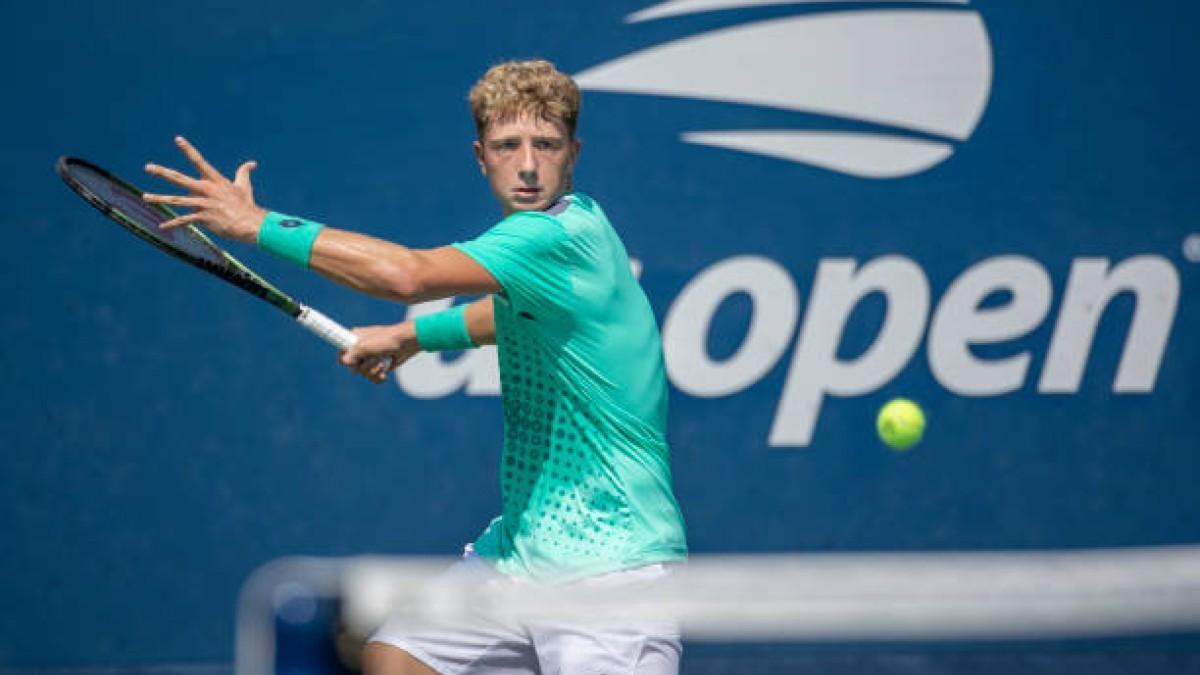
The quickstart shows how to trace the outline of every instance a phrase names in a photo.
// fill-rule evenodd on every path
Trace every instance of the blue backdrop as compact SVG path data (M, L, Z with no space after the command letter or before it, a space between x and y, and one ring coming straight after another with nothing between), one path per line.
M1189 424L1200 409L1200 228L1197 5L1180 1L1144 7L1117 2L709 3L678 1L641 15L642 2L76 3L6 5L0 50L6 68L0 191L7 237L0 387L0 667L230 661L236 590L254 568L284 554L453 553L496 512L501 417L486 355L416 363L399 380L375 387L342 371L329 349L253 299L136 243L71 195L51 171L56 156L75 153L140 181L145 161L182 166L170 139L184 133L225 172L251 157L261 204L422 248L467 238L491 225L498 213L471 157L466 90L491 62L539 54L578 76L585 89L577 185L602 203L624 238L665 331L673 384L670 432L676 483L695 552L1099 547L1200 541L1199 447ZM400 320L407 309L353 294L245 247L232 250L295 295L350 325ZM931 422L924 443L906 454L889 451L874 438L874 412L897 394L920 400ZM1140 649L1195 652L1194 641L1173 640Z

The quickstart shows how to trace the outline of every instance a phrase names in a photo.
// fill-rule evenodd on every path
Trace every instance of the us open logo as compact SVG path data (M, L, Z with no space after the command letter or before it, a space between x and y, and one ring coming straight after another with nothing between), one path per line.
M1101 376L1114 394L1153 394L1180 305L1181 273L1167 256L1140 253L1119 260L1092 254L1049 263L1069 270L1057 286L1048 265L1030 255L1008 252L973 261L939 291L920 262L897 252L862 261L852 257L821 257L807 281L769 256L736 254L700 269L669 302L661 322L665 365L672 386L695 399L739 396L783 363L786 371L770 428L761 430L769 447L800 448L812 446L827 400L868 395L881 390L918 360L924 360L931 376L950 395L975 398L1007 396L1033 388L1039 396L1080 393L1105 312L1118 296L1132 296L1134 305L1123 328L1123 347L1115 371ZM815 7L779 18L753 20L660 44L599 64L575 76L584 89L714 101L806 113L797 128L692 129L681 134L682 142L777 158L861 178L882 179L915 175L944 161L975 132L991 93L993 65L990 43L980 16L964 2L851 3L827 0ZM471 396L495 396L501 392L494 346L451 357L422 353L395 373L398 386L411 397L434 399L461 392ZM749 296L753 310L735 353L716 357L708 351L708 338L722 302L737 293ZM629 23L720 9L805 4L803 0L672 0L629 15ZM886 309L875 335L854 357L842 353L843 332L859 304L872 295L883 295ZM1020 341L1048 323L1049 339L1003 355L977 353L972 347ZM447 299L410 307L409 320L450 306ZM1184 259L1200 261L1200 234L1183 244ZM1009 296L1004 305L986 306L984 300L998 293Z
M923 8L878 8L879 1L864 9L840 8L745 23L664 43L602 63L574 76L581 87L588 90L687 98L757 106L822 115L854 123L865 131L822 129L700 129L682 133L683 142L773 157L863 178L898 178L922 172L946 160L973 133L988 104L993 76L993 59L987 31L979 13L966 8L967 0L935 0ZM800 0L673 0L630 14L625 21L634 23L715 10L804 3Z

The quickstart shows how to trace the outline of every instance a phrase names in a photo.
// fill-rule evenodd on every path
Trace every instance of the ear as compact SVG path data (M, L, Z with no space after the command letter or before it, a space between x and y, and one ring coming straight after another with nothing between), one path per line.
M487 176L488 174L487 167L484 158L484 148L482 144L479 140L475 140L472 145L473 150L482 175Z

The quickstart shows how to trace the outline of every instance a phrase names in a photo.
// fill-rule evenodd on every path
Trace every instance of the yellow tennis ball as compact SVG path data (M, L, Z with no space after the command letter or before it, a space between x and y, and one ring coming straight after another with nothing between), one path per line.
M907 450L919 442L923 435L926 423L924 413L916 403L908 399L897 398L890 401L880 409L876 422L876 428L879 436L884 443L896 450Z

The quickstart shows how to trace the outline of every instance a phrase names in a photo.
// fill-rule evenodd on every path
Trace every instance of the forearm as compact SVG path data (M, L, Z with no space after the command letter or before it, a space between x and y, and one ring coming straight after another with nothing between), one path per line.
M488 296L472 303L464 308L456 308L440 312L441 316L456 318L461 322L459 331L465 329L472 344L468 344L466 338L459 340L462 344L422 345L420 341L420 330L417 325L421 318L387 326L360 327L354 330L358 340L341 358L342 363L348 366L357 373L377 383L382 382L390 370L398 367L420 352L477 347L495 343L495 329L492 298ZM445 343L447 325L443 325L440 329L436 328L434 337ZM462 311L457 317L452 313Z
M313 270L338 283L374 296L410 304L446 297L499 292L501 286L483 266L451 245L421 251L370 236L323 226L319 223L271 212L258 228L257 244L262 248L301 266Z
M420 269L424 262L425 252L353 232L326 227L321 230L314 243L309 262L310 268L335 282L377 297L411 303L421 299Z

